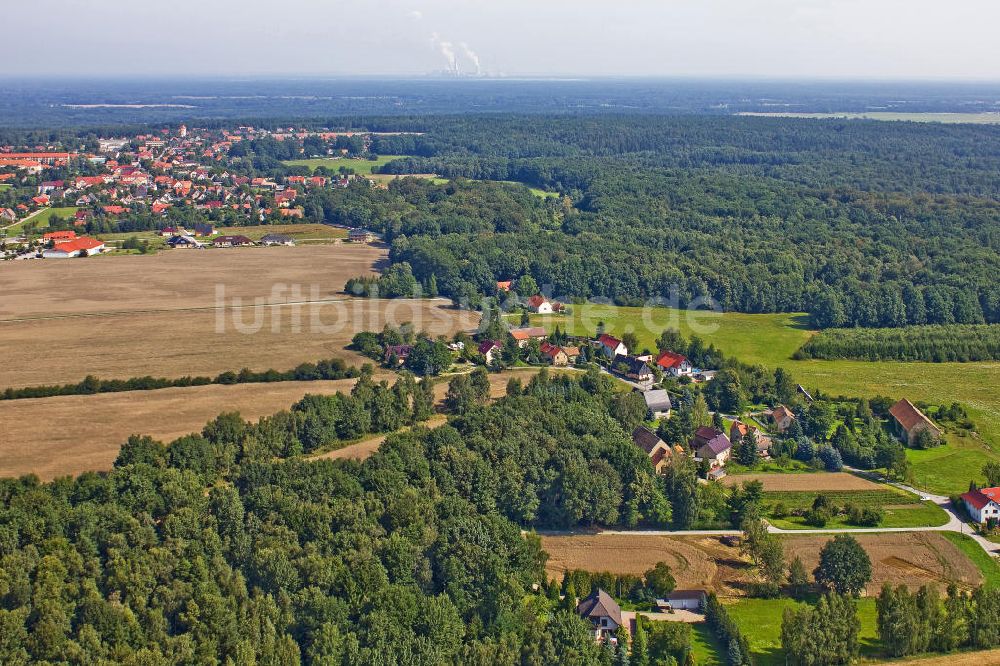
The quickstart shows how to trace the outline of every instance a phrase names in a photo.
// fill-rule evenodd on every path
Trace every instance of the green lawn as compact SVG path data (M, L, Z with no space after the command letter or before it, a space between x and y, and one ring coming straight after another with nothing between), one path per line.
M764 493L763 500L769 522L782 529L808 529L812 527L806 523L804 517L794 516L775 518L772 512L775 505L779 502L783 503L788 511L811 508L817 494L823 494L836 506L841 507L848 503L870 507L881 507L885 516L879 527L903 527L941 526L948 522L948 514L932 502L920 502L916 496L890 486L878 490L806 492L772 491ZM838 515L826 523L826 528L856 528L861 527L848 522L846 517Z
M380 167L393 160L408 157L404 155L379 155L375 160L364 159L342 158L315 158L283 161L286 166L305 166L314 171L317 167L324 166L334 173L342 166L353 170L358 175L370 175L374 167Z
M983 550L969 535L950 532L941 532L940 534L954 544L979 568L983 575L986 586L993 587L1000 585L1000 564Z
M62 218L72 218L79 209L76 207L57 207L45 209L27 221L30 224L34 224L36 229L41 230L49 227L50 219L54 216L58 216ZM7 229L8 236L19 233L25 222L25 220Z
M698 666L725 666L725 652L717 637L704 622L692 624L692 653Z
M758 666L783 666L785 662L780 639L782 618L785 609L798 607L806 604L787 598L776 599L742 599L726 606L730 616L748 639L755 662ZM860 638L862 655L874 655L878 652L875 600L871 598L856 599L856 603L861 624Z
M791 356L811 334L804 315L721 313L677 310L669 308L639 308L604 305L571 305L570 315L532 315L531 323L553 329L557 324L572 334L593 334L599 321L604 321L609 332L619 335L630 330L635 332L643 346L653 350L656 337L666 327L678 328L687 337L695 334L742 361L771 367L784 366L801 383L809 389L819 387L826 394L864 397L885 396L935 403L957 401L965 405L981 434L982 440L950 438L948 446L932 452L939 456L959 452L954 461L961 466L946 470L935 464L925 464L920 452L913 456L917 485L932 492L947 493L966 491L970 479L977 476L983 464L992 459L1000 460L1000 362L943 363L792 360Z

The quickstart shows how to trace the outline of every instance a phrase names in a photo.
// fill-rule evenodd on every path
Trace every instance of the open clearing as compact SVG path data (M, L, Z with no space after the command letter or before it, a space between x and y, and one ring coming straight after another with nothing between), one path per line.
M407 157L406 155L379 155L375 160L363 159L356 159L343 157L339 158L314 158L282 161L287 166L304 166L314 171L319 166L325 167L332 172L337 172L341 166L353 170L355 174L370 175L373 168L382 166L391 161Z
M762 481L764 492L793 491L811 492L830 491L851 491L878 490L886 487L858 476L843 472L834 473L782 474L745 474L726 476L721 480L726 486L734 486L750 480Z
M288 408L307 393L330 393L349 390L355 380L348 380L235 385L229 386L218 385L149 391L6 401L0 403L0 478L34 473L45 481L60 476L110 469L120 447L131 434L145 434L165 442L200 429L204 424L222 412L237 411L246 419L253 420Z
M918 486L932 492L947 494L966 491L972 478L982 482L979 471L987 461L1000 459L1000 362L943 363L792 360L792 355L812 334L804 314L752 314L678 310L664 307L620 307L608 305L572 305L570 315L533 315L530 323L553 329L557 324L572 335L593 334L599 321L605 321L607 331L618 336L630 330L635 332L642 346L652 349L659 334L667 327L677 328L687 337L696 335L744 362L773 368L781 366L790 371L795 379L808 388L820 388L824 394L864 397L886 396L941 404L957 401L965 405L980 431L981 438L948 436L948 445L927 451L908 451Z
M602 534L542 535L542 547L551 556L545 567L550 576L561 576L565 569L580 569L618 573L641 574L661 560L671 566L678 588L703 587L724 596L742 596L746 583L753 580L752 573L736 547L724 546L716 536L673 536ZM937 583L942 591L950 580L970 589L984 580L981 572L953 543L933 532L866 533L855 536L872 558L873 577L866 589L869 595L876 594L884 582L902 583L915 587L928 583ZM820 549L833 535L782 535L788 562L800 556L808 572L818 565Z
M900 661L892 661L893 664L909 666L986 666L990 664L1000 664L1000 650L991 650L987 651L954 653L931 657L908 659Z
M233 227L223 227L216 230L221 234L234 234L243 235L254 241L258 241L264 236L270 234L277 234L289 236L298 242L308 243L313 242L328 242L348 238L348 229L320 223L303 223L301 224L260 225Z

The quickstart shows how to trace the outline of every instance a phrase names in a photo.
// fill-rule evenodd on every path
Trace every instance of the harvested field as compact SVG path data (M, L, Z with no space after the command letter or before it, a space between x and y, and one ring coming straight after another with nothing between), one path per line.
M0 401L0 478L35 473L45 481L60 476L110 469L122 443L133 433L147 434L165 442L200 429L205 423L223 411L239 411L244 418L252 420L286 409L307 393L330 393L349 390L355 380L349 380L208 386L164 389L154 391Z
M412 322L420 329L447 335L476 326L479 320L468 311L451 310L444 301L346 299L336 302L298 306L287 305L247 310L209 310L111 314L103 316L0 323L0 347L18 352L0 367L0 388L78 382L89 374L108 380L148 375L171 378L192 375L214 376L223 371L237 371L245 367L258 371L269 369L288 370L301 363L339 357L357 366L370 360L346 349L354 334L363 330L381 330L386 323Z
M983 582L982 573L958 548L940 535L932 532L897 532L877 534L855 534L855 538L864 547L872 562L872 579L866 588L867 595L877 595L884 582L902 583L914 588L927 584L937 584L942 592L948 583L954 582L962 587L971 588ZM807 570L811 571L818 565L820 549L833 535L783 536L787 561L800 557Z
M29 261L8 263L0 273L0 291L4 296L0 306L0 321L30 317L50 317L59 315L206 308L217 307L217 286L224 287L226 300L241 297L247 303L261 297L263 304L289 301L289 288L299 284L302 300L326 299L339 296L347 280L354 276L375 273L387 260L386 248L357 244L316 246L218 249L196 251L174 250L143 256L98 257L79 261ZM272 292L276 285L285 285L286 291Z
M955 653L931 657L907 659L899 661L894 659L891 663L901 666L987 666L991 664L1000 664L1000 650L990 650L986 651Z
M723 478L722 482L728 487L752 480L760 480L764 485L764 491L804 491L808 492L835 491L877 490L885 487L866 479L844 472L829 473L817 472L817 473L787 474L776 473L748 474L730 475Z
M753 577L737 548L724 545L718 536L675 536L604 534L543 535L542 547L550 556L545 568L550 576L560 576L566 568L618 573L641 574L661 560L671 567L679 588L704 587L724 596L739 596ZM983 581L978 568L950 542L934 532L897 532L877 534L857 534L856 538L870 555L873 567L873 578L865 590L870 595L876 594L884 582L902 583L914 587L935 582L942 591L950 580L970 589ZM820 549L833 535L803 535L799 536L783 536L787 562L800 556L808 572L818 565Z
M541 534L542 547L550 555L545 569L550 576L561 576L564 570L573 569L640 575L662 560L670 566L678 588L703 587L721 593L737 593L732 586L748 579L748 566L740 558L739 549L726 546L715 536L674 536L601 534L547 535Z

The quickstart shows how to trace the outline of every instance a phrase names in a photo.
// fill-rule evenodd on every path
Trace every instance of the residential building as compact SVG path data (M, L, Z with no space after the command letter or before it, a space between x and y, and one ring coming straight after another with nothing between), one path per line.
M293 238L289 236L281 234L267 234L261 238L260 243L266 246L284 245L285 246L294 246L295 242Z
M587 597L578 603L576 610L581 617L591 623L591 632L595 639L599 641L613 639L616 630L623 624L621 610L619 606L609 594L602 589L597 589Z
M501 345L499 342L492 340L487 340L480 343L478 350L479 354L483 356L488 365L493 363L498 354L501 349Z
M223 235L213 239L213 245L216 247L235 247L251 245L252 241L248 237L240 235Z
M193 237L189 235L175 235L166 241L166 244L173 249L194 249L201 248L202 244Z
M663 468L670 463L671 451L667 444L653 432L644 426L639 426L632 433L633 442L646 453L651 460L657 473L662 473Z
M642 394L647 406L647 416L652 419L669 418L672 406L668 391L660 389L652 389L643 392Z
M779 433L782 433L790 427L795 418L791 410L783 405L779 405L771 411L772 422Z
M515 340L520 348L524 348L527 345L528 341L533 339L542 342L549 336L543 327L524 327L510 330L510 334Z
M375 240L375 234L369 230L363 229L351 229L349 232L348 237L351 242L370 243Z
M66 230L64 231L58 231L48 232L43 234L43 241L50 241L56 243L73 240L77 238L76 232L72 230Z
M709 426L702 426L697 429L693 438L690 443L696 461L708 461L711 467L723 466L730 456L732 447L730 440L724 433Z
M599 336L597 341L602 351L608 359L613 359L618 355L627 356L629 351L626 345L620 340L608 334L603 334Z
M749 433L755 441L758 455L762 457L769 457L772 441L770 437L763 433L756 427L745 424L738 420L732 423L730 430L729 437L730 441L734 446L738 446L744 437Z
M623 374L626 378L639 383L649 383L653 381L653 374L651 368L639 359L633 357L620 355L616 356L612 364L612 369Z
M658 607L664 610L686 610L698 612L704 609L707 599L707 593L703 590L674 590L663 599L657 599L656 603Z
M685 356L669 351L663 351L657 356L656 363L659 367L669 374L675 377L690 376L693 371L693 367Z
M971 518L974 522L982 524L991 519L1000 520L1000 487L987 488L971 490L960 496Z
M924 430L929 431L936 440L942 436L941 430L924 414L908 400L904 398L899 401L890 408L889 412L893 419L891 424L894 434L902 441L911 446L918 434Z
M400 365L404 363L410 354L413 348L413 345L390 345L385 349L384 356L384 362L389 364L394 357L396 359L396 363Z
M569 363L568 357L564 350L559 346L546 341L541 343L540 348L541 352L553 366L567 366Z

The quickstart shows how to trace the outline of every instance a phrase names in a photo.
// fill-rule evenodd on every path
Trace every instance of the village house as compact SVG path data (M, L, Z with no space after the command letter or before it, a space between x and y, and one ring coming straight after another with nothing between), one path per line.
M757 428L741 422L738 420L733 422L730 428L729 438L731 443L737 446L748 433L754 438L758 455L762 457L769 457L772 441L770 437L763 433Z
M663 468L669 464L672 454L668 445L653 432L644 426L638 426L632 433L632 438L634 443L647 454L651 461L655 470L658 474L662 473Z
M375 239L375 234L369 230L356 228L354 229L349 229L348 238L351 242L366 243L372 243Z
M779 405L771 411L771 418L774 425L780 434L781 433L785 432L791 425L795 418L795 417L791 410L783 405Z
M623 624L621 610L619 606L609 594L602 589L597 589L586 598L579 602L576 608L577 614L591 623L591 632L594 638L599 641L613 639L616 631Z
M690 443L691 450L695 452L694 459L699 462L708 460L710 467L720 467L725 464L731 454L732 445L727 436L722 432L709 426L701 426L696 431Z
M193 237L189 235L176 235L167 240L166 244L173 249L194 249L201 248L202 244Z
M620 340L608 334L603 334L598 337L597 341L601 350L608 359L613 359L620 355L627 356L629 351L626 345Z
M488 340L481 342L478 348L478 353L483 356L487 365L492 364L501 349L501 346L499 342L492 340Z
M289 236L281 234L267 234L261 238L260 243L265 246L274 246L278 245L289 246L294 246L295 242L293 238Z
M519 348L524 348L530 340L536 340L541 343L549 336L543 327L525 327L510 330L510 334L517 343Z
M548 362L554 366L567 366L569 362L568 356L560 346L545 341L541 343L540 348L541 353L547 358Z
M655 600L659 611L667 611L686 610L696 612L703 611L707 600L707 596L705 590L674 590L664 598Z
M197 237L206 237L214 235L216 233L215 228L210 224L198 223L193 225L193 235Z
M908 400L904 398L899 401L890 408L889 412L892 417L891 426L894 434L902 441L911 446L920 432L926 430L936 439L941 438L942 432L933 422Z
M413 349L413 345L407 345L391 345L386 347L383 360L387 364L391 363L392 359L396 359L396 364L401 365L406 361Z
M970 490L960 496L972 520L982 525L991 519L1000 521L1000 487L987 488Z
M690 376L693 371L693 367L685 356L668 351L663 351L658 356L655 363L666 372L675 377Z
M619 355L615 357L611 367L616 371L619 372L627 378L638 383L648 383L653 381L653 374L651 368L639 359L628 356Z
M510 292L512 288L512 281L497 281L496 284L497 288L497 292Z
M248 237L240 235L224 235L218 237L213 240L213 246L218 247L237 247L241 246L252 245L252 241Z
M657 419L669 418L672 406L668 391L661 389L653 389L642 392L643 397L647 407L647 414L648 418L656 420Z

